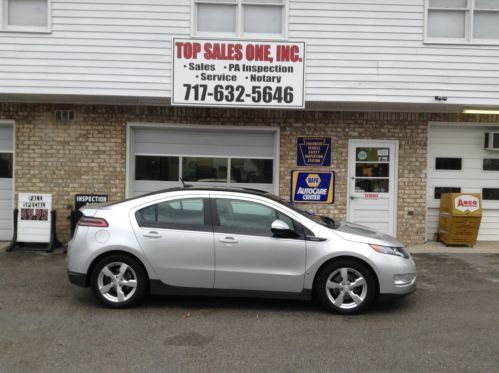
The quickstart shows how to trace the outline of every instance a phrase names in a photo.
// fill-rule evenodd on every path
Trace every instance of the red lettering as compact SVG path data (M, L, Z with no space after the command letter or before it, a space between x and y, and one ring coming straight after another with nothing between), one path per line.
M178 58L193 59L197 59L197 56L201 50L201 45L198 43L181 42L177 42L175 46L176 46L177 59Z

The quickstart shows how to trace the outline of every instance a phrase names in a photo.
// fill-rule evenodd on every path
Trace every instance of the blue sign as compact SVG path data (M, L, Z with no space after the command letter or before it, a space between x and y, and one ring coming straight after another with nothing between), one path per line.
M291 202L310 203L319 203L330 204L334 203L334 192L335 176L334 172L315 172L292 171L291 184Z
M297 166L331 166L331 151L332 143L330 137L299 137L297 143Z

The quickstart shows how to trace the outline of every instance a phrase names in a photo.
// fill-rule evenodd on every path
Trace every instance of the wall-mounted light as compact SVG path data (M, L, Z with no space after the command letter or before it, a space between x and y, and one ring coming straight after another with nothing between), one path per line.
M463 112L465 114L494 114L499 115L499 109L464 109Z

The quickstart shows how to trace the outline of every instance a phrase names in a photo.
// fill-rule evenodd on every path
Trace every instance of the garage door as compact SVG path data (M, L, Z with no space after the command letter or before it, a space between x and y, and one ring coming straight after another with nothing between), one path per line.
M460 192L481 193L483 200L483 216L478 238L481 241L499 241L499 151L484 150L484 138L486 132L499 131L499 127L482 125L466 126L455 124L453 125L430 125L428 141L428 168L427 201L428 210L427 215L427 239L431 240L438 229L438 211L441 192Z
M210 185L248 187L277 193L278 158L277 149L278 134L276 129L257 130L226 128L184 128L130 126L129 195L134 196L166 188L180 186L179 178L192 185Z
M13 220L12 216L13 206L13 161L14 153L13 127L14 126L0 123L0 241L4 241L12 239L12 230Z

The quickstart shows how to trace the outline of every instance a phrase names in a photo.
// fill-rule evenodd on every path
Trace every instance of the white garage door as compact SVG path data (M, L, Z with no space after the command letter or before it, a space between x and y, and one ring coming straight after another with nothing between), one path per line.
M457 124L452 125L430 125L428 141L428 168L427 201L428 210L427 215L427 239L431 240L438 229L438 221L439 195L444 192L458 192L481 193L483 200L483 216L478 238L481 241L499 241L499 151L484 150L484 137L486 132L499 131L499 127L483 125L464 126Z
M185 183L193 185L211 185L244 187L258 189L276 193L277 189L278 160L277 149L278 134L276 129L252 130L248 129L192 127L188 128L130 126L129 143L129 196L135 196L167 188L180 186L179 177L183 179Z
M9 124L0 124L0 241L4 241L12 239L13 218L13 160L14 156L13 152L14 148L14 135L13 126Z

